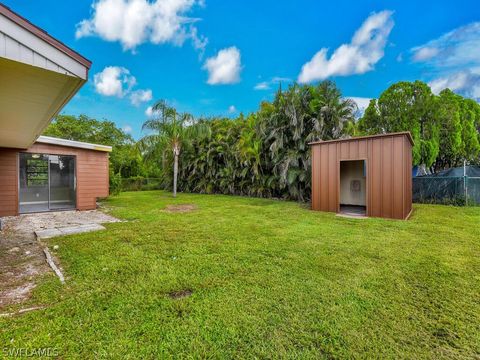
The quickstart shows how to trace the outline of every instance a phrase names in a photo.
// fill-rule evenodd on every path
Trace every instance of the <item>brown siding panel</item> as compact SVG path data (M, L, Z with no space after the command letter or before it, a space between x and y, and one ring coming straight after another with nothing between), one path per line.
M404 214L404 218L408 217L412 210L412 173L411 169L412 157L412 147L410 143L407 139L404 139L404 153L406 158L405 165L405 185L404 190L405 188L404 207L405 211ZM410 168L409 166L410 163Z
M393 168L393 190L392 217L399 219L403 218L404 210L404 173L405 169L403 160L404 150L404 143L402 137L392 138L393 144L393 160L392 164Z
M17 150L0 148L0 216L16 215L18 211L18 198L17 194L18 190L17 170Z
M328 209L328 152L328 146L321 150L320 157L320 201L322 209Z
M328 155L329 153L328 162L328 169L334 169L334 171L328 171L328 190L329 198L328 207L328 211L333 212L337 212L337 185L336 187L338 170L336 167L336 157L337 159L336 148L337 150L336 144L328 144Z
M318 194L319 194L318 188L319 184L319 171L318 167L319 159L320 148L318 147L313 147L312 150L312 185L311 183L312 189L312 209L315 210L321 210L319 204Z
M392 194L393 190L392 183L392 154L393 156L392 147L392 143L391 139L387 138L381 139L382 143L382 170L380 174L381 192L381 217L385 217L389 218L392 217Z
M381 178L379 175L382 171L382 155L381 142L377 141L371 140L372 152L371 156L372 170L370 175L371 189L371 198L372 200L370 205L371 207L370 212L372 217L378 217L382 216L382 193Z
M412 157L411 153L412 149L411 136L407 133L397 133L378 136L374 136L352 139L324 142L319 142L312 144L312 209L316 210L337 212L339 208L339 168L341 160L366 160L367 172L366 194L367 210L367 216L405 219L412 210L412 182L411 175Z

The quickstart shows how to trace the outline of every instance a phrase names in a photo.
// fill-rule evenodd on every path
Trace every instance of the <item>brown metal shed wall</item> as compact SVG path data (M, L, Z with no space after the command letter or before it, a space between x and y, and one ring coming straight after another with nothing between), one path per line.
M413 183L412 174L412 145L406 137L404 140L405 166L405 185L404 208L404 218L408 218L412 211L412 181Z
M107 152L75 148L40 143L36 143L23 152L16 149L10 149L0 148L0 216L5 216L18 215L18 152L39 153L58 155L72 155L76 157L77 198L76 204L78 210L90 210L96 208L96 199L100 197L107 197L109 194L109 161Z
M312 209L315 210L335 212L339 211L339 192L340 160L365 160L367 168L366 199L368 216L401 219L406 218L411 210L411 144L406 134L395 134L391 135L320 143L312 144Z

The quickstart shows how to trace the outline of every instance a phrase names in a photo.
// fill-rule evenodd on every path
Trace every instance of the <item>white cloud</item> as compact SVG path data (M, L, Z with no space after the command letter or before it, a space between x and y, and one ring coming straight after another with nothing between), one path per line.
M207 83L211 85L224 84L232 84L240 81L240 73L242 68L240 51L235 47L231 47L220 50L215 57L214 56L207 59L203 67L203 69L207 70L209 74Z
M255 85L254 89L257 90L266 90L270 89L270 85L269 82L263 81L265 82L261 82Z
M392 18L393 12L386 10L371 15L366 19L362 25L355 33L349 44L343 44L334 51L332 55L328 58L328 48L323 48L317 52L310 61L303 65L301 72L298 78L299 83L307 83L337 75L344 76L354 74L361 74L373 70L374 66L384 55L384 49L386 45L388 37L394 25Z
M159 111L154 111L153 108L153 106L149 106L145 111L145 115L149 118L153 117L154 116L159 113L157 112Z
M130 95L130 99L132 104L138 107L141 103L146 102L152 100L152 92L150 89L144 90L140 89L140 90L133 91Z
M150 106L145 110L145 115L149 117L151 117L153 114L153 108L154 107Z
M264 81L257 84L254 87L255 90L269 90L274 85L283 82L289 82L293 81L289 78L281 77L273 77L272 79L268 81Z
M480 22L476 22L455 29L423 45L412 48L413 60L417 62L422 62L435 67L441 67L476 66L480 65L480 51L477 50L480 48Z
M131 126L130 125L126 125L122 127L122 129L125 133L130 134L128 133L132 133L133 130Z
M190 35L192 42L193 47L200 52L200 57L203 57L204 52L206 47L208 43L208 38L202 35L199 35L196 27L191 26L190 33Z
M103 95L108 96L115 96L120 98L130 91L130 90L136 83L135 77L131 75L128 69L122 67L114 66L105 67L103 71L94 75L94 84L96 92Z
M237 110L235 106L234 105L230 105L228 109L228 113L232 114L237 112Z
M420 46L415 47L411 49L413 61L420 63L427 67L435 76L429 83L433 92L438 94L442 90L447 88L461 95L475 99L480 101L480 50L480 21L459 27L432 40Z
M152 100L153 97L152 90L146 89L131 90L137 83L136 78L131 74L129 70L123 67L113 66L104 67L104 70L94 75L94 84L96 92L105 96L114 96L120 98L127 96L129 97L130 101L133 105L138 106L142 103Z
M435 47L426 47L420 48L414 52L413 60L419 62L428 60L434 57L439 54L439 49Z
M371 98L357 97L345 97L348 99L352 100L357 104L358 110L356 116L358 118L362 116L363 116L364 113L370 102Z
M456 72L446 76L437 78L428 83L434 93L437 94L444 89L448 88L453 91L464 96L472 98L480 102L480 73L478 72L476 73L472 71L467 69L462 71Z
M204 1L188 0L158 0L154 1L142 0L98 0L93 2L91 18L84 20L77 24L76 37L80 38L90 36L97 36L110 42L119 41L125 50L134 50L137 46L146 42L157 44L171 43L175 45L182 45L186 39L191 39L194 47L203 51L208 39L199 35L194 23L199 19L187 17L186 14L197 4L202 5Z

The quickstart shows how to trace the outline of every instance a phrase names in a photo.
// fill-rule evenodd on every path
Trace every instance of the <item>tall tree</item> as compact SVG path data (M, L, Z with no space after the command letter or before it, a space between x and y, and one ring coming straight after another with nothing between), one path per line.
M267 152L270 156L267 166L275 176L273 184L276 188L276 192L282 194L284 189L288 189L288 197L303 201L309 196L310 182L310 149L308 145L310 141L321 139L325 140L334 139L344 136L348 136L347 130L351 129L347 124L353 124L356 107L355 102L343 98L335 83L328 81L324 81L315 86L301 86L294 84L284 91L280 87L272 104L267 103L263 104L258 114L259 120L259 135L262 139Z
M404 131L411 131L415 144L413 151L413 160L414 164L424 164L429 167L434 163L439 151L439 140L438 133L439 129L436 114L436 106L435 97L428 85L420 81L413 82L400 82L391 86L381 94L378 100L372 100L359 122L359 130L366 134L373 134Z
M354 130L355 118L355 114L357 110L357 105L353 100L343 97L339 89L333 81L324 81L315 86L309 87L311 95L311 100L309 104L310 116L315 119L314 124L315 130L318 131L321 139L326 140L335 139L345 135L350 135Z
M451 167L456 165L457 161L462 155L464 146L462 139L461 108L462 97L453 93L450 89L446 89L441 92L436 100L437 106L437 120L439 124L439 152L436 161L435 167L437 170L447 167Z
M279 89L272 102L262 102L259 110L245 117L241 114L237 119L219 118L206 119L199 122L210 127L211 136L207 138L194 139L191 146L182 153L180 171L181 175L180 186L187 191L284 198L304 201L310 197L310 149L308 142L319 139L330 139L349 135L354 123L355 104L351 101L343 98L333 82L324 82L316 86L302 85L292 85L286 90Z
M110 168L112 173L123 177L146 176L148 173L142 160L141 155L136 148L134 140L130 134L125 133L122 129L118 128L114 122L106 120L101 121L84 115L75 116L71 115L58 115L44 131L42 135L57 137L70 140L100 144L112 146L113 150L110 156Z
M178 113L175 108L168 105L165 100L160 100L153 105L152 110L154 117L144 122L142 129L151 132L139 141L139 146L143 153L146 159L156 158L161 155L165 166L168 158L167 152L171 152L173 159L173 196L176 197L177 191L178 165L179 157L183 146L185 146L189 143L193 136L201 134L202 130L207 129L202 126L194 126L195 120L192 115L185 113Z
M473 163L480 164L479 153L480 155L480 104L474 100L463 98L460 107L460 117L462 129L462 140L463 144L462 159Z

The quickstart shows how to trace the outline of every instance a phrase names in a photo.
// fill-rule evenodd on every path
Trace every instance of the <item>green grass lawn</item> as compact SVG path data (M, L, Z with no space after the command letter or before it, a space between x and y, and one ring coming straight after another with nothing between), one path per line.
M373 358L480 358L480 208L416 205L410 221L376 219L361 220L341 218L329 213L313 212L298 203L228 196L180 194L175 200L166 192L121 193L104 204L112 209L112 214L129 221L105 225L108 231L52 239L49 244L61 246L57 252L67 276L67 284L63 287L52 274L43 278L29 303L47 305L46 309L8 319L0 317L0 358L3 347L55 347L62 358L114 358L201 357L216 358L251 357L343 358L352 357ZM169 213L163 209L170 204L194 204L198 209L188 213ZM172 298L173 293L191 290L191 296Z

